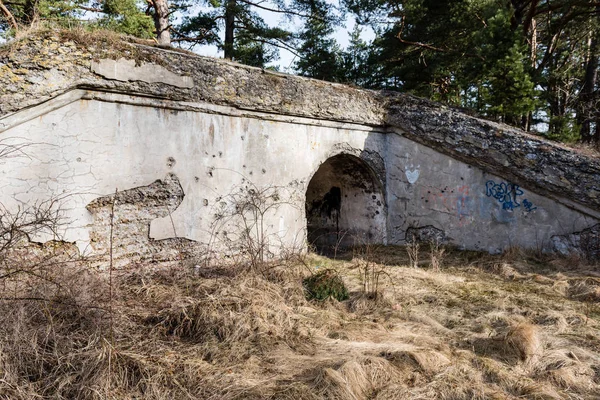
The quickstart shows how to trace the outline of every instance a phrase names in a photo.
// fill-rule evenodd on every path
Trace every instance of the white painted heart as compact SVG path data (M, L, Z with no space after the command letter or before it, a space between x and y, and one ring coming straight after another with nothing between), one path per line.
M410 184L414 184L418 179L419 175L419 171L418 169L412 170L413 171L407 169L405 172L407 179Z

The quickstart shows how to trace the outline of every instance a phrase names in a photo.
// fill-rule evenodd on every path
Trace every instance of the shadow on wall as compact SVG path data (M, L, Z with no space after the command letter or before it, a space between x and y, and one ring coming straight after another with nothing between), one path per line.
M310 180L306 193L306 201L307 233L308 241L319 253L328 253L340 248L371 243L384 243L386 235L386 213L384 185L378 175L365 159L371 153L363 152L358 155L350 154L339 148L343 153L332 156L322 163Z

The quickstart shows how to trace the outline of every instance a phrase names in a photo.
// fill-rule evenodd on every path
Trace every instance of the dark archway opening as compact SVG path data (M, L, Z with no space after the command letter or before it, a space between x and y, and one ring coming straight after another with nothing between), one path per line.
M361 158L347 154L341 154L330 158L320 166L309 183L306 194L307 233L309 242L318 252L326 254L341 248L372 243L384 243L386 234L386 210L382 185L370 167Z

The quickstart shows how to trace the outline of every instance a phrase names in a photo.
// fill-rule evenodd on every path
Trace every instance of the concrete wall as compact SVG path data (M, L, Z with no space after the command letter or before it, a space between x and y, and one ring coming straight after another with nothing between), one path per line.
M538 195L529 189L442 154L397 134L389 134L386 138L386 156L388 191L389 239L394 243L404 240L408 228L431 227L443 232L446 241L468 249L483 250L490 252L499 252L511 246L518 246L547 250L552 250L551 237L577 231L598 223L591 210L589 214L575 211L556 200Z
M242 113L234 108L196 103L192 112L189 105L114 94L96 93L71 102L57 99L29 112L37 118L14 115L9 129L1 133L2 145L19 145L19 151L0 159L0 201L9 209L58 196L66 224L61 233L66 241L75 241L82 250L103 253L107 248L112 203L116 202L114 220L117 252L122 255L164 251L177 240L221 249L234 248L240 236L239 205L248 200L248 193L261 192L267 198L264 233L274 252L280 246L303 246L306 240L307 212L315 200L322 200L333 186L341 189L340 227L365 241L403 243L408 228L438 229L448 242L467 248L497 252L511 245L550 249L550 236L578 231L597 223L593 212L574 211L556 199L546 198L410 140L400 131L312 119L247 112ZM331 163L340 153L345 155L346 162ZM307 190L312 177L313 181L306 206ZM325 216L314 214L314 221ZM31 238L44 241L49 237Z
M235 110L225 107L200 112L161 108L160 102L145 106L129 96L105 95L102 100L78 100L54 110L50 104L42 106L51 111L12 127L1 134L3 143L25 146L19 156L0 159L0 200L9 208L59 195L68 224L64 228L64 240L77 242L80 249L106 250L111 201L110 194L131 190L117 198L115 225L129 227L117 233L122 252L128 254L143 251L147 237L144 226L150 224L150 237L154 239L181 237L207 244L216 236L227 241L223 236L235 237L240 221L234 219L235 205L252 189L278 191L277 205L266 214L266 226L271 244L304 245L306 235L305 194L309 179L328 158L342 153L360 156L366 149L368 154L384 154L385 135L369 127L303 119L290 119L258 114L248 117L234 116ZM163 189L177 201L170 201L167 193L163 202L144 203L146 197L156 198L156 188ZM168 182L174 180L181 186L182 194L176 189L168 191ZM147 187L157 180L162 181L155 189Z

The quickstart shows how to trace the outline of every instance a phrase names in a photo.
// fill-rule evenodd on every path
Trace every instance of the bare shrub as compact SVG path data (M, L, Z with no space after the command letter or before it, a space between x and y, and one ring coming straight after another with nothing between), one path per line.
M429 242L431 266L434 271L440 271L445 255L446 249L441 245L440 241L436 239Z
M419 260L419 250L420 246L415 236L411 237L409 241L407 241L406 248L407 253L409 258L410 266L410 267L415 268L419 267L418 266Z
M227 247L248 257L250 268L255 271L263 271L267 261L274 258L273 249L281 239L276 232L270 231L267 225L267 218L284 205L295 206L291 199L295 193L288 187L270 185L263 187L259 187L243 178L244 183L237 187L220 201L220 208L216 210L213 223L213 237L212 242L219 240ZM225 231L228 226L233 228Z

